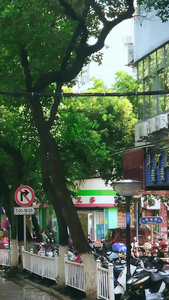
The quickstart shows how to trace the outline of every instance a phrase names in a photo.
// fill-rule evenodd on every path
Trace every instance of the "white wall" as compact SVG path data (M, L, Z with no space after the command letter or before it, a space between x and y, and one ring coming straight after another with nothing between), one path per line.
M113 187L109 186L111 185L106 185L104 181L100 178L94 178L92 179L87 179L78 186L79 190L113 190ZM79 183L79 181L76 182Z
M160 46L168 41L169 41L169 21L165 23L161 23L163 22L155 15L155 11L153 11L147 15L146 16L146 12L140 11L139 16L135 17L134 26L134 59L135 63L137 61Z

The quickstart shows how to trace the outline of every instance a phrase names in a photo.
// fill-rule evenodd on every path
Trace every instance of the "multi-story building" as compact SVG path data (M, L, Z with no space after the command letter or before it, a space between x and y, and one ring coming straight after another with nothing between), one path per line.
M169 21L164 23L156 16L156 12L153 10L146 15L145 11L140 7L135 18L134 31L134 62L137 67L138 73L138 92L146 93L138 96L138 117L139 121L135 128L135 149L127 154L129 156L134 156L136 151L139 151L141 163L138 167L138 162L135 162L135 165L130 166L130 170L139 167L142 175L143 185L146 194L158 195L157 197L165 195L165 204L161 202L160 208L158 204L156 211L150 208L149 214L155 215L154 212L163 217L163 222L159 230L164 236L167 236L168 230L167 217L168 211L168 207L166 203L169 192ZM129 174L129 166L124 168L124 175ZM124 165L125 163L125 155L124 157Z

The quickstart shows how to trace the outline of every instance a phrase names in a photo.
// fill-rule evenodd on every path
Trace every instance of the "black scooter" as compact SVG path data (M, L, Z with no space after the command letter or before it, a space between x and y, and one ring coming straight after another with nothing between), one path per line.
M132 277L127 281L127 290L123 296L122 296L121 300L131 300L135 299L140 300L151 299L149 298L151 294L156 294L158 300L163 299L163 295L165 290L166 290L166 283L167 281L169 285L169 273L162 270L164 265L164 263L161 259L157 258L151 258L144 261L144 267L142 268L137 268L134 273Z

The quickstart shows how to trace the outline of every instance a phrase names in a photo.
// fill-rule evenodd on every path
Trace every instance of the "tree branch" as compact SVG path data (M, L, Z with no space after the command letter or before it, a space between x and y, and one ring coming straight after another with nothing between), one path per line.
M51 129L52 124L53 125L55 118L56 114L60 101L61 97L59 96L58 96L54 98L54 103L51 110L50 117L48 123L48 124ZM62 89L62 83L58 83L57 85L57 89L56 92L60 94Z
M96 43L90 46L87 44L87 40L88 34L86 27L83 27L83 33L81 41L79 45L75 50L76 58L72 66L66 69L65 68L67 64L68 60L68 56L70 56L70 48L68 51L66 57L65 55L65 60L62 64L62 69L57 71L52 71L48 73L41 75L35 84L33 88L33 92L40 92L47 86L54 82L60 83L65 82L69 82L77 76L81 70L87 57L88 57L102 49L104 45L105 40L111 30L117 25L123 21L127 19L132 17L134 11L133 0L127 0L128 6L127 11L123 13L116 18L111 21L106 21L96 42ZM72 17L78 19L78 15L74 16L74 14L70 8L70 13ZM100 14L99 9L96 4L97 14ZM65 0L60 0L61 3L65 5ZM69 11L67 7L67 14Z
M134 12L134 9L133 0L127 0L128 6L128 7L127 11L123 13L116 18L111 21L108 21L105 23L96 43L93 45L88 47L87 56L89 56L94 53L100 50L104 47L104 43L106 38L111 30L116 26L123 21L128 19L131 18Z
M23 170L24 162L23 157L21 153L21 151L17 150L7 142L4 142L0 141L0 148L4 150L7 154L11 156L15 162L16 166L15 168L16 172L16 177L21 181L23 177Z
M61 70L62 70L66 69L68 61L69 61L71 54L73 50L76 52L75 47L78 37L81 35L81 40L80 44L85 44L88 36L88 31L85 23L85 19L88 13L90 7L87 3L83 11L81 16L78 16L69 4L63 0L61 1L67 9L65 9L65 13L68 15L70 15L73 19L77 21L78 23L75 30L74 34L71 40L67 50L64 58L61 65ZM74 17L75 16L77 17Z
M100 7L98 3L97 4L94 0L90 0L90 4L92 8L93 8L96 13L96 14L99 18L102 23L105 24L107 23L107 19L105 17L103 11L102 13L102 8Z

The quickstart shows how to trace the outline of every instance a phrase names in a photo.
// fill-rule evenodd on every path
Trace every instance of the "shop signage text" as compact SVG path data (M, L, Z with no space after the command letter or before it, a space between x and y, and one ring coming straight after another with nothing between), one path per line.
M164 150L166 151L158 151L155 153L150 153L146 155L145 160L145 172L146 186L153 185L164 185L168 183L169 183L169 149Z

